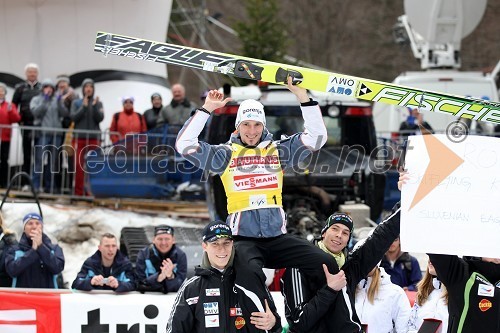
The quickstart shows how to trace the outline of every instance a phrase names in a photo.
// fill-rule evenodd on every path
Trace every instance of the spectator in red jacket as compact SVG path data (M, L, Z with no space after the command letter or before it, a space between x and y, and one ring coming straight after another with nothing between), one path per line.
M110 134L111 140L115 145L118 141L125 140L127 134L135 134L147 131L147 126L145 121L142 115L134 111L134 98L131 96L126 96L122 98L123 110L114 114L110 128L111 133ZM118 131L119 135L115 133Z
M0 127L0 187L5 188L8 183L8 160L10 148L11 132L10 127ZM22 118L18 112L15 104L9 103L5 99L7 91L6 85L0 82L0 125L5 125L10 126L11 124L19 122Z

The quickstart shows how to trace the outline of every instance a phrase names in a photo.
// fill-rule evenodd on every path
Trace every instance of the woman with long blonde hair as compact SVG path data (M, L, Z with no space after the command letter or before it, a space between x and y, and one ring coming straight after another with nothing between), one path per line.
M411 308L408 298L402 288L392 283L390 277L383 268L377 265L368 275L368 277L360 282L356 288L355 299L355 305L358 316L362 324L367 325L368 332L373 333L386 333L390 332L399 333L407 333L407 324Z
M17 241L14 234L4 227L4 220L2 215L0 212L0 287L10 287L12 284L12 279L7 273L5 269L5 256L7 252L9 246L16 245Z
M417 332L425 319L436 319L442 321L441 332L447 332L449 314L448 313L448 294L446 288L437 278L435 269L430 260L429 259L427 269L422 280L417 285L417 293L415 302L410 314L410 318L408 322L408 332Z

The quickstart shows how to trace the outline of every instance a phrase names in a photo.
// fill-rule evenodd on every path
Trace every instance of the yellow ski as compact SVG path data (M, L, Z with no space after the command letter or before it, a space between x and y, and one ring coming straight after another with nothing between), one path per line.
M262 60L195 48L143 39L104 32L98 32L94 48L96 52L141 60L182 66L254 80L260 80L271 83L285 84L288 76L292 77L294 83L311 90L341 94L350 96L369 101L387 103L407 107L417 107L424 111L443 113L460 117L496 123L500 123L500 103L486 100L418 89L347 75Z

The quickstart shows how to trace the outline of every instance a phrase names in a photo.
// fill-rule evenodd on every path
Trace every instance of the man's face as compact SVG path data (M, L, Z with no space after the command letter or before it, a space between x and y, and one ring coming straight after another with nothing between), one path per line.
M112 262L114 259L118 250L117 242L116 238L111 238L103 237L100 244L99 244L98 248L101 253L102 258L105 260L110 261Z
M160 108L162 105L162 99L159 97L155 96L152 100L152 104L154 108Z
M5 99L6 91L4 90L5 89L0 87L0 99Z
M210 262L213 267L219 269L225 269L229 261L231 254L233 246L233 240L226 238L221 238L216 241L212 242L203 242L202 245L203 249L207 254Z
M251 146L257 146L260 141L264 128L263 123L252 120L245 120L240 123L238 127L238 131L240 135L241 141L245 144Z
M346 247L350 237L350 231L348 227L342 224L337 223L330 226L326 231L323 236L323 243L327 248L331 252L337 254L339 253Z
M175 239L173 235L169 234L160 234L156 236L155 236L153 240L153 243L159 252L163 254L168 253L172 248L173 244L175 244Z
M29 238L31 233L36 230L42 232L43 228L43 225L39 220L35 219L31 219L25 224L24 228L24 232L28 237Z
M25 73L27 81L28 81L32 82L37 81L38 77L38 70L34 68L28 68Z
M183 86L178 84L176 84L172 86L172 88L173 100L177 102L181 102L184 100L185 96L185 90Z

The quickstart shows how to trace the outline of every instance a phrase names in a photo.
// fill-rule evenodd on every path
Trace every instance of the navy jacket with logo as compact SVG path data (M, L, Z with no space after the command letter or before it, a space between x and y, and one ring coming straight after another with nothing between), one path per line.
M195 276L185 281L178 292L167 326L167 333L218 333L222 332L231 333L241 332L245 333L256 332L263 332L250 323L250 313L246 313L240 306L242 297L257 296L250 291L238 289L235 283L235 272L232 266L232 257L226 269L222 272L210 266L206 252L204 255L202 265L195 268ZM280 318L273 303L269 305L276 318L276 324L270 332L281 332Z
M113 290L117 292L135 291L135 276L132 265L128 258L118 250L115 257L110 271L110 275L116 278L119 282L118 288L114 289L106 285L102 286L97 286L91 285L91 280L93 276L100 275L104 277L109 277L104 274L104 269L102 265L102 261L101 252L98 250L90 257L85 261L75 280L73 281L72 288L80 290L89 291L94 289L103 290Z
M165 293L172 292L177 292L184 281L187 273L187 258L185 253L174 244L169 252L165 257L171 259L172 263L177 264L173 272L174 274L174 278L170 280L166 279L161 283L157 281L163 259L161 255L154 245L155 244L151 244L139 252L136 262L136 273L139 284L138 289L140 291L160 291Z
M42 243L35 251L32 247L32 241L23 233L18 245L11 246L6 256L6 260L5 264L7 273L13 278L12 287L29 288L59 288L57 281L57 276L64 269L65 261L62 249L57 245L52 243L48 236L44 234L42 236Z

